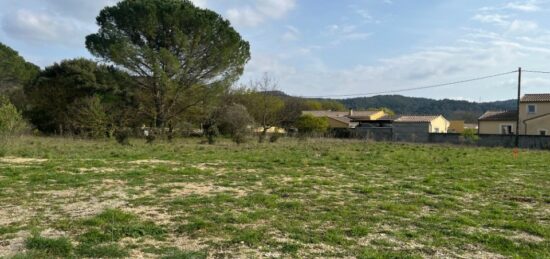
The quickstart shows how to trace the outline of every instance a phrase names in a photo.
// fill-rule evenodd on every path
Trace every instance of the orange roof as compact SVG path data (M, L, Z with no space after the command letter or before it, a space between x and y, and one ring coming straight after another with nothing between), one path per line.
M526 94L521 98L521 102L550 102L550 94Z

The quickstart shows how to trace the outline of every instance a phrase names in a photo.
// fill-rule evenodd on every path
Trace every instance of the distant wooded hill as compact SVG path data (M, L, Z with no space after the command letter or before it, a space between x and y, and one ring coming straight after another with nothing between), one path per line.
M355 98L339 100L348 108L359 110L363 109L384 107L389 108L399 114L437 115L442 114L447 118L453 120L465 120L468 122L476 122L478 117L488 110L516 110L516 100L511 100L479 103L446 99L442 100L437 100L425 98L406 97L399 95L386 95L382 96Z
M347 109L362 110L377 108L389 108L399 115L443 115L450 120L464 120L471 123L477 122L477 119L485 112L489 110L516 110L516 100L511 100L479 103L475 102L463 101L447 99L441 100L437 100L425 98L408 97L399 95L383 95L371 97L365 97L345 99L305 99L297 97L293 97L279 91L273 91L268 94L287 99L302 100L306 100L318 101L322 103L342 103Z

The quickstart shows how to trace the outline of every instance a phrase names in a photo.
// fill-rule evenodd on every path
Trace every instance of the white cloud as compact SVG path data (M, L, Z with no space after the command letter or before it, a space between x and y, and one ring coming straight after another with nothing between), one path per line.
M258 25L264 21L263 15L259 13L254 9L248 6L246 6L238 9L234 8L227 10L226 14L228 19L233 23L238 25L247 26L253 27Z
M364 9L362 9L354 8L357 15L358 15L362 18L364 23L380 23L380 21L376 19L372 16L368 10Z
M510 32L529 32L537 30L539 27L537 23L532 21L520 20L514 20L510 25Z
M323 34L330 37L332 39L331 44L333 45L337 45L347 41L362 40L369 38L372 34L367 32L359 31L357 26L353 25L342 25L332 24L334 25L327 26Z
M300 30L293 26L288 25L290 26L287 26L287 31L283 34L281 38L285 42L297 41L299 39L300 35Z
M73 45L82 44L83 35L90 29L71 19L62 18L57 16L52 16L47 13L36 12L28 10L19 10L12 14L7 15L3 18L1 26L5 33L17 39L38 44L45 42L56 42L65 45Z
M337 69L317 59L313 55L311 68L300 68L293 74L285 75L280 79L284 90L292 94L307 96L369 93L457 81L479 76L511 71L520 66L538 68L545 65L550 57L550 34L527 39L531 41L536 41L538 45L534 45L526 40L515 40L512 35L506 34L508 27L502 27L501 31L489 32L477 29L473 30L468 30L464 37L457 40L454 44L443 46L430 46L399 56L381 59L375 63L367 65L360 64L346 68ZM516 83L514 74L483 81L464 84L460 86L401 93L407 95L441 98L460 96L464 98L477 100L481 98L485 100L505 99L514 97ZM542 81L533 76L528 75L533 79L525 82L527 91L539 91L550 84L550 78ZM291 86L301 86L295 89Z
M540 6L538 4L537 6L537 1L528 1L524 2L514 2L508 3L505 7L505 8L510 9L522 11L527 12L533 12L541 10Z
M95 22L95 17L99 14L100 10L107 6L111 6L116 4L120 0L39 0L30 0L30 2L37 2L37 5L45 5L50 15L59 15L67 18L69 17L84 22L88 22L92 23Z
M191 0L191 2L193 2L196 6L204 8L207 7L208 3L208 0Z
M226 11L226 15L229 20L234 23L238 25L253 27L257 26L270 19L279 19L283 17L290 11L294 9L296 5L296 0L256 0L253 5L247 5L241 6L237 8L231 8Z
M508 25L509 23L507 20L508 16L504 15L496 14L477 14L471 19L485 23L489 23L499 25Z

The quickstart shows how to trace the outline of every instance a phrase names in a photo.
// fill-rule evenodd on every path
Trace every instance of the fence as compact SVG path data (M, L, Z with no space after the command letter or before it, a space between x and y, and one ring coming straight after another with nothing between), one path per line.
M510 148L515 147L516 136L512 135L492 135L486 134L478 135L478 139L474 141L466 139L460 134L439 134L433 133L429 135L429 143L438 143L461 144L468 144L487 147L503 147ZM523 135L519 137L519 148L536 149L550 149L550 136L531 136Z
M420 131L420 127L398 129L389 127L381 128L367 128L345 129L340 129L335 137L346 138L368 139L378 141L410 142L421 143L438 143L447 144L466 145L488 147L501 147L510 148L515 147L516 136L512 135L487 135L489 134L477 135L476 139L467 138L460 134L452 133L428 133L426 129ZM550 150L550 136L533 136L523 135L519 137L519 147L529 149L545 149Z

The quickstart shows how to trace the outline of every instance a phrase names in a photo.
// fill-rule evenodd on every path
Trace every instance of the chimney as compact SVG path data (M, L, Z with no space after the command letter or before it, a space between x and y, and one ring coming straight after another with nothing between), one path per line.
M354 115L352 114L354 114L353 109L349 109L349 115L350 117Z

